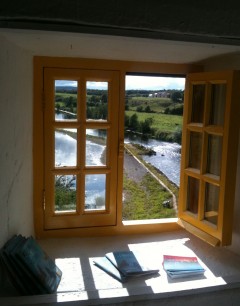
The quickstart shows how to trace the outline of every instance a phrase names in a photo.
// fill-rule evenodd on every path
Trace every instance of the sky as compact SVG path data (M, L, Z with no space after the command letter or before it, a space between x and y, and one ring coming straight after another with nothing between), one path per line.
M174 89L183 90L185 85L185 78L164 77L141 76L133 76L127 75L126 78L126 90L133 89L140 89L155 90L170 89Z
M183 90L185 85L185 78L169 77L164 77L142 76L133 76L127 75L126 78L126 90L133 89L153 90L172 89ZM92 89L107 89L107 82L87 82L87 88ZM77 82L75 81L60 80L56 81L56 86L71 86L75 87L77 86Z

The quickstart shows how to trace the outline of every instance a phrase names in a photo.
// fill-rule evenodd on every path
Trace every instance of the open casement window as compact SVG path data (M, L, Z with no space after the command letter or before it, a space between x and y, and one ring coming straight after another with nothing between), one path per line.
M231 243L233 211L235 192L239 120L239 90L240 86L239 79L239 73L235 72L217 72L215 73L200 73L188 75L186 80L184 114L182 148L181 180L179 202L179 218L183 221L183 225L194 233L198 234L211 243L215 245L226 245Z
M44 93L45 97L44 116L44 229L59 229L116 225L117 160L118 146L118 129L119 73L115 71L71 69L44 68ZM94 91L102 94L100 101L95 99Z

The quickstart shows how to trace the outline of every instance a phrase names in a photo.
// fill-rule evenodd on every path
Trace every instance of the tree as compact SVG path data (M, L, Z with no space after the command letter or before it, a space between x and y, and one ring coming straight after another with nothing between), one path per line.
M149 105L148 104L145 108L145 112L148 113L152 112L151 111L151 109Z
M133 131L139 131L139 124L138 117L136 113L135 113L130 117L129 124L129 129Z
M143 134L147 134L151 135L152 133L151 124L152 126L153 120L152 118L148 118L146 119L142 122L141 122L140 126L141 124L141 131Z
M102 103L107 103L108 99L108 98L107 94L102 94L102 95L101 99Z
M184 94L183 91L179 90L177 91L173 91L171 95L171 98L173 102L178 103L182 103L183 101Z

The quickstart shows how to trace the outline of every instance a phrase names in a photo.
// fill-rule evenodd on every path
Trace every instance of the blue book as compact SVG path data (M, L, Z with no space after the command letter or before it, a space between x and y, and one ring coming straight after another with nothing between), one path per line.
M57 267L55 263L42 249L32 237L29 237L25 242L19 250L17 254L17 258L23 263L27 271L33 275L37 280L42 287L45 288L46 293L51 293L55 292L60 282L62 274L61 270Z
M60 282L62 274L61 270L56 265L54 261L46 254L32 237L26 238L21 235L15 235L5 243L0 253L1 258L12 284L18 291L21 295L31 295L51 293L55 292Z
M127 278L127 277L122 274L106 257L101 257L96 259L95 258L94 263L95 265L104 271L115 279L121 282L122 283L126 282Z
M144 275L155 274L159 272L159 269L151 268L149 267L145 256L139 252L125 251L118 251L114 252L108 253L104 256L125 276L137 276Z

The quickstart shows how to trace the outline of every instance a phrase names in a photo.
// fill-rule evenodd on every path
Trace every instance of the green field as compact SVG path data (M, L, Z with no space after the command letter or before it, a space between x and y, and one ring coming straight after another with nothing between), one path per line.
M161 129L161 131L168 132L173 132L178 128L182 129L182 116L164 114L162 113L151 113L137 112L137 116L139 121L143 121L147 119L148 118L152 118L153 122L151 127L155 129ZM125 115L132 116L137 111L133 111L131 110L129 111L125 111Z
M137 107L140 106L146 107L147 105L150 106L151 110L158 113L163 113L166 108L172 105L172 103L171 99L167 98L161 98L143 97L133 97L129 98L129 96L127 100L128 102L129 108L136 111Z

